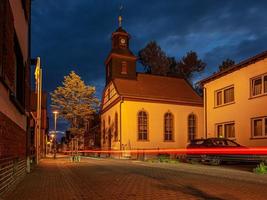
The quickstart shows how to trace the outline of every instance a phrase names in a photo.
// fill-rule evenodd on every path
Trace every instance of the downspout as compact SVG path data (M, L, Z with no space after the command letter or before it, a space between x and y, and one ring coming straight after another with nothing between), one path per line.
M121 111L121 107L123 102L123 97L121 97L120 106L120 150L122 150L122 122L121 124L122 120L121 113L122 113Z
M204 121L205 129L205 138L207 138L208 137L207 132L207 91L205 87L204 88L204 119L205 123Z
M33 113L30 113L30 108L31 90L31 76L29 76L28 84L29 88L30 91L24 91L27 92L29 96L27 99L25 94L24 100L25 107L26 113L29 113L26 118L27 119L26 138L26 169L27 173L30 173L30 156L31 154L30 149L31 145L30 130L30 115ZM27 66L29 70L29 75L31 75L31 14L32 0L30 0L29 3L28 29L28 51ZM25 76L26 74L26 69L25 71ZM26 82L25 85L26 87ZM29 109L28 111L26 110ZM26 78L25 79L26 81Z

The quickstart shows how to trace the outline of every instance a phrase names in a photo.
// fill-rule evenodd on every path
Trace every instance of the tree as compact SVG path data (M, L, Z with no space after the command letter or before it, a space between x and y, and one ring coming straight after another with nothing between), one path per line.
M148 43L145 48L141 49L138 54L140 63L144 66L146 72L149 73L159 75L167 75L167 74L169 70L170 63L170 59L166 56L165 52L161 50L160 46L154 41L152 41Z
M222 71L227 69L235 64L235 61L227 58L226 60L222 61L222 62L219 66L219 71Z
M55 109L59 111L59 116L66 120L70 123L70 127L69 131L77 138L81 137L85 130L85 124L93 115L97 111L99 104L99 100L96 98L95 93L96 92L95 87L85 85L84 81L72 70L69 75L64 77L63 86L58 86L51 94L52 105L52 109Z
M204 70L206 66L206 62L205 64L200 58L199 60L197 53L193 51L189 51L191 52L187 52L186 56L182 57L182 59L178 61L177 60L176 69L176 73L179 74L185 78L190 82L193 76L193 73L198 72L200 72Z
M203 71L205 69L206 65L200 58L199 60L197 53L193 51L187 52L187 54L179 60L177 60L173 57L168 57L165 53L155 41L152 41L147 44L145 48L141 49L138 54L139 54L139 59L140 63L144 66L146 72L149 73L158 75L171 76L182 77L186 79L190 82L194 73Z

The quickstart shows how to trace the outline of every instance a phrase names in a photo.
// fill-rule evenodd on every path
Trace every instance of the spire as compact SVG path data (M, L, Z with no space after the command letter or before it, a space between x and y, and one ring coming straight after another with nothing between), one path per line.
M119 10L119 18L118 16L119 27L122 27L122 14L123 6L121 3Z

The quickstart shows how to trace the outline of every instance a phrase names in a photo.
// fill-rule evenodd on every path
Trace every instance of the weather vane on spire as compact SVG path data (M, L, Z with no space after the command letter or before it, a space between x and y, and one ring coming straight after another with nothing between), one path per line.
M122 15L123 5L121 4L119 8L119 15L118 19L119 23L119 27L122 27Z

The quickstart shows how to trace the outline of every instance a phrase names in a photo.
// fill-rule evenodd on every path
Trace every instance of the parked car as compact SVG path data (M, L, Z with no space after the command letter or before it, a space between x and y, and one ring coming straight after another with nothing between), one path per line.
M189 162L199 162L206 163L214 165L219 165L223 162L254 162L256 163L263 162L267 163L267 155L263 155L247 154L236 153L239 150L245 150L250 148L243 146L232 140L225 138L209 138L207 139L200 139L192 140L187 146L187 150L188 148L189 152L186 156L186 160ZM234 152L232 155L230 151L228 153L227 149L231 150ZM221 154L221 152L227 152L226 154ZM200 152L195 152L196 148ZM209 150L214 150L211 154ZM189 151L192 150L191 152Z

